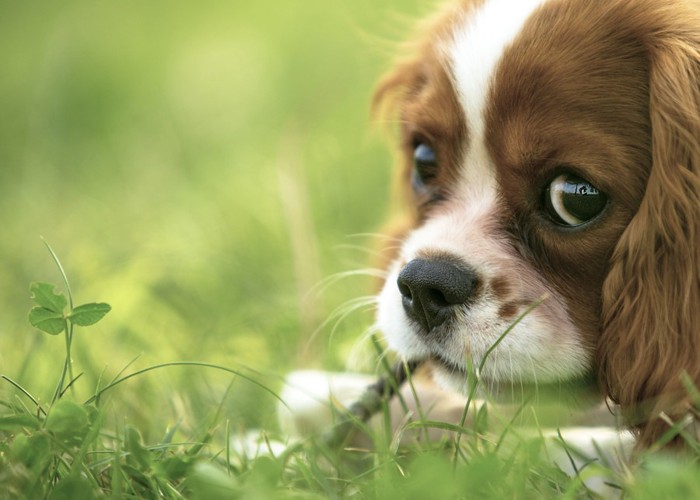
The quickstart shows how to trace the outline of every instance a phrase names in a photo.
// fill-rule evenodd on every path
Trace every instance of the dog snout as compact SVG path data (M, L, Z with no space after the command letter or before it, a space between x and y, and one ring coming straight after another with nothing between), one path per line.
M399 290L402 296L402 304L408 316L421 324L426 333L443 324L449 317L453 315L456 309L466 304L474 294L477 284L476 273L465 266L458 265L450 261L430 259L413 259L400 272L397 282Z

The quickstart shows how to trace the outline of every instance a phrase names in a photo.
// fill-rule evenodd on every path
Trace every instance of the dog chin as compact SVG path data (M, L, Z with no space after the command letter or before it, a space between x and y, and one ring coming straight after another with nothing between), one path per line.
M468 376L469 376L463 367L456 366L451 363L445 361L436 356L430 357L430 365L433 378L438 385L443 389L467 395L469 389Z

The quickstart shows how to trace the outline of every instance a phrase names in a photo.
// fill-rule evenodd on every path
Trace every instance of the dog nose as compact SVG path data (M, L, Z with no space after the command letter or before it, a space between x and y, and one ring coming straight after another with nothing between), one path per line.
M475 291L477 280L475 272L445 260L413 259L403 268L398 277L397 284L402 297L403 306L408 316L419 322L425 329L426 333L445 322L447 318L454 313L455 309L467 302Z

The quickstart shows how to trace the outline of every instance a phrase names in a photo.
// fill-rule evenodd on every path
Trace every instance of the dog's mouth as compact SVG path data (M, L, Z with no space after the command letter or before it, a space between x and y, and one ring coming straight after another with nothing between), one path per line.
M463 364L459 364L453 361L446 358L438 353L432 353L430 357L431 362L444 370L453 376L457 376L466 377L466 368Z

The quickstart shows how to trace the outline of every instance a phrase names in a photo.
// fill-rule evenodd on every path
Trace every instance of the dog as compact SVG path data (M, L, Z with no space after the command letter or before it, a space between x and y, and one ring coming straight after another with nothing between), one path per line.
M514 393L522 387L564 387L578 394L592 393L620 415L637 448L651 448L672 429L667 447L683 446L683 434L698 433L698 409L688 391L700 385L700 2L692 0L464 0L452 2L425 23L392 71L379 82L373 105L378 114L398 126L398 192L403 213L388 226L392 249L385 251L387 276L377 297L376 324L390 348L405 360L422 361L433 381L417 392L456 405L435 414L453 422L460 413L473 376L495 393ZM321 392L333 385L328 378Z

